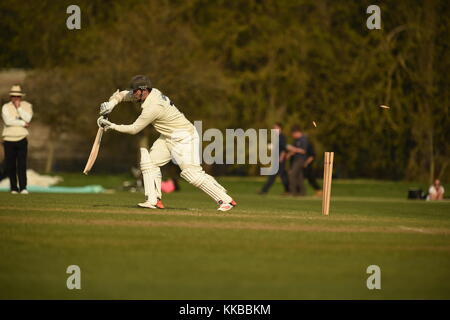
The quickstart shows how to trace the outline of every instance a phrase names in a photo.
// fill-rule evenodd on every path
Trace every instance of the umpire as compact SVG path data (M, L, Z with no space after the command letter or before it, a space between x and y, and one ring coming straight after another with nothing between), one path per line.
M287 141L285 136L282 132L282 125L279 123L275 123L272 128L278 131L279 135L279 168L278 172L272 175L269 175L266 182L259 193L260 194L266 194L276 179L276 175L280 175L281 180L284 187L285 193L288 193L289 191L288 175L285 166L285 162L287 158L287 149L286 151Z
M11 193L16 194L20 192L22 194L28 194L27 187L27 178L26 174L27 164L27 152L28 144L27 137L29 133L27 129L33 116L32 105L22 99L25 95L22 91L20 85L13 85L10 91L10 101L2 106L2 117L4 124L4 128L2 133L6 166L6 174L9 176ZM17 176L19 183L19 188L17 185Z

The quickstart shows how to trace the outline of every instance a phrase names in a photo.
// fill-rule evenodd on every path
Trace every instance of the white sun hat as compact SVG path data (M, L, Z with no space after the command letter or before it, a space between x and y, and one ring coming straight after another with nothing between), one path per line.
M9 95L12 96L18 96L22 97L26 95L23 93L20 85L13 85L10 90L10 91Z

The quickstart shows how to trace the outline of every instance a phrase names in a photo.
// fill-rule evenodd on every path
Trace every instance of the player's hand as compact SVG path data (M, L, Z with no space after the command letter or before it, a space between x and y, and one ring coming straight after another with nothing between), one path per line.
M106 131L112 127L113 123L109 121L102 116L98 118L97 122L98 126L104 129L104 131Z
M112 112L113 107L111 103L109 102L102 102L100 106L100 110L99 114L102 116L107 115Z
M105 102L101 103L100 108L100 115L103 116L108 114L111 113L115 106L121 101L122 101L123 97L121 97L119 89L110 97L110 98L108 102Z

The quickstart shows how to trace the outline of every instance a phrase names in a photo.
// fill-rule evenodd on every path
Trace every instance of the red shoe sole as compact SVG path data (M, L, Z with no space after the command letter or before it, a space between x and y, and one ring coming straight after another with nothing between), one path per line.
M165 208L162 202L163 201L158 200L155 206L159 209L164 209Z

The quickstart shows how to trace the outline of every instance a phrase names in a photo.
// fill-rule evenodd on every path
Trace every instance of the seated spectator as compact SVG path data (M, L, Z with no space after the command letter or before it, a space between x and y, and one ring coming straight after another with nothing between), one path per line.
M428 195L427 200L443 200L444 191L445 191L443 186L441 185L440 180L436 179L433 185L430 186Z

